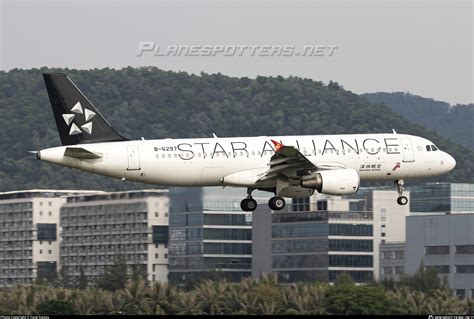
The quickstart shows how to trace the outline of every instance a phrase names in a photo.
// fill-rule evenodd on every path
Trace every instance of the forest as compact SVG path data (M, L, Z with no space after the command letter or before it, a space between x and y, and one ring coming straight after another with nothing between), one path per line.
M0 125L2 132L0 136L0 191L40 188L118 190L149 188L153 186L116 180L80 172L37 161L31 151L60 145L52 111L42 77L42 73L53 72L63 72L67 74L118 132L129 138L138 139L142 137L146 139L198 137L211 137L214 132L218 137L274 135L365 133L391 132L393 128L400 133L415 134L432 140L437 146L453 155L457 161L457 168L448 175L437 177L431 181L474 182L474 172L473 151L452 141L449 135L411 122L381 103L372 104L365 98L346 90L335 82L324 83L299 77L266 77L260 76L255 79L230 77L220 74L190 74L183 72L164 71L154 67L128 68L118 70L105 68L92 70L50 69L46 68L25 70L17 69L0 72Z
M474 104L461 105L461 104L451 106L451 105L445 102L437 101L430 98L426 98L408 93L402 92L387 93L379 92L380 93L363 94L362 96L372 103L381 103L387 106L395 112L400 114L406 119L414 123L419 124L427 128L434 130L442 136L449 138L456 143L474 150Z
M188 287L179 286L171 283L149 282L141 278L131 279L117 273L98 286L70 287L63 287L52 282L40 282L28 287L19 286L0 290L0 313L7 315L207 315L392 315L417 315L438 314L465 315L474 313L474 301L470 299L459 299L438 277L435 271L425 271L421 269L413 276L404 276L399 284L388 281L380 283L371 282L366 285L355 285L350 276L346 274L339 275L333 285L323 282L301 282L283 285L279 284L275 276L270 274L258 280L251 278L244 278L240 283L234 283L223 280L204 280Z

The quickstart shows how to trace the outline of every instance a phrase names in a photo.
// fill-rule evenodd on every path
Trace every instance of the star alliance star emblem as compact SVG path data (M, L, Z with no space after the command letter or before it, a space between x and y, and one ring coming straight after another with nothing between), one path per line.
M84 109L79 101L71 108L71 113L62 115L64 120L68 126L70 125L69 135L81 134L83 131L90 135L93 127L92 122L88 122L97 114L89 109ZM73 122L76 115L83 114L85 119L86 123L79 127Z

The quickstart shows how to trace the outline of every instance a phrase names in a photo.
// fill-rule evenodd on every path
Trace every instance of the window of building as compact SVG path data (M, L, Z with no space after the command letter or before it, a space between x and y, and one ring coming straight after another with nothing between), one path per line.
M48 250L48 254L52 254L52 250Z
M168 258L168 254L166 252L164 255L165 260L166 259Z
M330 255L329 258L329 266L332 267L372 267L373 265L373 256L359 255Z
M252 249L251 244L241 243L205 243L204 246L204 254L251 254L252 252L251 247Z
M474 245L456 245L456 254L474 254Z
M49 241L56 240L56 224L37 224L37 239L40 240L47 240Z
M293 211L310 211L310 197L305 197L307 198L293 198L292 201L293 207Z
M474 273L474 265L456 265L456 273L470 273L470 274Z
M327 210L327 200L318 200L317 203L317 210Z
M214 239L235 240L251 240L252 238L252 230L250 229L211 229L208 228L204 229L204 239Z
M163 243L167 243L169 239L169 231L168 226L152 226L153 238L153 243L158 244Z
M44 262L38 261L37 264L37 274L38 278L51 279L55 277L57 270L57 263L55 262Z
M159 254L157 252L155 255L155 258L159 259L157 258L159 258Z
M449 254L450 252L450 246L425 246L425 255L434 255Z
M430 265L425 267L426 270L430 270L434 269L438 274L448 274L450 272L449 269L450 268L449 265Z
M42 254L43 252L43 250L41 248L39 251L39 254Z
M332 251L372 251L373 249L373 241L371 240L358 240L334 239L330 239L329 242L329 250Z
M404 251L394 251L394 259L399 259L399 260L404 258Z
M367 225L342 224L330 224L329 227L329 235L338 236L373 236L373 229L372 225Z
M386 275L391 275L393 274L393 270L392 267L382 267L381 270L381 274Z
M403 274L404 274L404 267L402 266L395 266L394 269L394 273L398 275Z
M465 297L465 290L463 289L457 289L455 290L456 296L457 296L462 299L466 298Z

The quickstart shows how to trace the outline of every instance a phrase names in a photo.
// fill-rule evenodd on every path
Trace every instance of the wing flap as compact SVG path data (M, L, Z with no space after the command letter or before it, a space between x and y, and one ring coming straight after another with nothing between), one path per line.
M272 140L272 141L275 146L275 153L267 165L271 167L266 171L265 175L260 178L259 181L267 180L275 177L281 174L283 175L294 174L294 169L307 169L312 171L323 170L328 170L346 168L346 166L339 163L314 163L311 161L297 149L292 146L286 146L276 141Z

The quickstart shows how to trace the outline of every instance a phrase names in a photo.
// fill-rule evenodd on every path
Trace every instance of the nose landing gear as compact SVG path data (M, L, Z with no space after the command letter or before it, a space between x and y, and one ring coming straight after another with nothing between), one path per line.
M404 180L396 180L395 183L399 196L397 199L397 203L400 205L406 205L408 202L408 198L405 196L403 196L404 186Z

